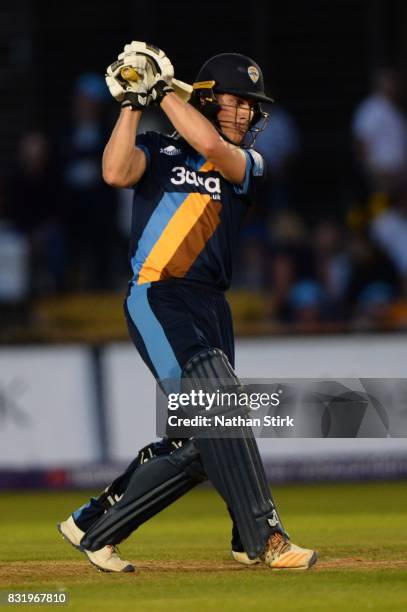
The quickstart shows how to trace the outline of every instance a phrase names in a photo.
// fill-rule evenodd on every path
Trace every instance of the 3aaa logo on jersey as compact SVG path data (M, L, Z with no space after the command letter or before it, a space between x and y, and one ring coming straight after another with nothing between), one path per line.
M193 185L197 187L203 187L208 194L210 194L213 199L220 199L221 194L220 181L219 177L204 176L198 172L186 169L185 167L179 166L172 168L172 172L176 174L171 178L171 182L175 185L182 185L184 184Z

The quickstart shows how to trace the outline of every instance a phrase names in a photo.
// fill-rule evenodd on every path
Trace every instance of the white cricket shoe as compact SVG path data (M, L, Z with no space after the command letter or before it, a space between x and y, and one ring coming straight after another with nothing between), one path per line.
M106 572L135 572L134 566L127 561L122 560L119 556L117 548L112 545L107 545L96 551L83 550L89 561L100 570ZM78 528L71 515L67 520L57 524L57 528L62 535L71 545L80 550L80 542L85 532Z
M317 561L317 553L313 550L302 548L292 543L280 533L276 531L269 539L264 552L260 558L266 565L273 569L307 570Z
M257 557L254 559L250 559L246 553L247 552L241 552L233 551L232 549L232 557L236 562L249 566L255 565L261 563L261 558Z

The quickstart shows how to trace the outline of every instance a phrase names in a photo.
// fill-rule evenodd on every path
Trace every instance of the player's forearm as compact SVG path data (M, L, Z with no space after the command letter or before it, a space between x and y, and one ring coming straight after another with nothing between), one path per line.
M106 182L112 186L123 187L136 182L138 173L142 166L142 159L143 153L135 148L135 140L137 129L142 112L134 111L128 108L123 108L121 112L107 144L104 150L102 162L103 177Z
M218 133L209 121L191 105L180 100L173 92L164 97L161 103L161 107L175 128L184 139L197 151L207 159L211 157L221 142L221 139Z

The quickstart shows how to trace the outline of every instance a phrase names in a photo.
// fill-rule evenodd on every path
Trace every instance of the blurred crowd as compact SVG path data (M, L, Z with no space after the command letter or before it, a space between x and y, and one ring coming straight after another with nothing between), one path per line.
M266 297L270 319L287 323L317 324L346 322L360 327L396 322L405 317L407 289L407 119L400 102L400 79L394 70L386 68L377 73L371 92L355 109L349 120L349 139L352 143L354 173L348 179L351 186L349 201L342 210L333 214L321 213L317 222L312 222L298 205L298 195L292 196L303 151L301 134L293 115L277 104L272 105L269 126L258 136L255 146L265 157L268 169L267 179L259 192L259 205L251 211L243 229L233 287L250 292L262 292ZM20 139L16 161L0 180L0 303L18 303L34 297L77 292L90 292L124 290L130 271L127 261L127 242L130 228L131 190L115 190L105 185L101 177L101 159L115 116L103 78L93 73L79 76L74 86L69 114L57 133L49 133L42 127L29 130ZM146 115L144 129L165 127L159 114Z
M311 328L348 325L358 329L404 327L407 320L407 118L401 106L400 77L394 69L384 67L375 75L372 91L354 110L349 120L349 136L353 159L351 176L347 177L349 197L342 210L331 211L330 194L326 193L326 208L314 222L296 203L298 196L293 196L296 168L301 161L301 139L292 117L284 109L272 108L268 130L255 144L266 159L269 173L259 206L252 214L244 230L242 247L240 251L236 284L242 288L264 290L267 294L270 319Z

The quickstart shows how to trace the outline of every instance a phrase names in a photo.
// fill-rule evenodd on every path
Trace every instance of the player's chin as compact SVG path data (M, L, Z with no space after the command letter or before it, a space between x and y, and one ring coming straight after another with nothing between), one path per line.
M242 142L246 133L246 131L237 130L233 129L228 129L230 130L223 130L223 134L227 137L229 141L236 145L240 145Z

